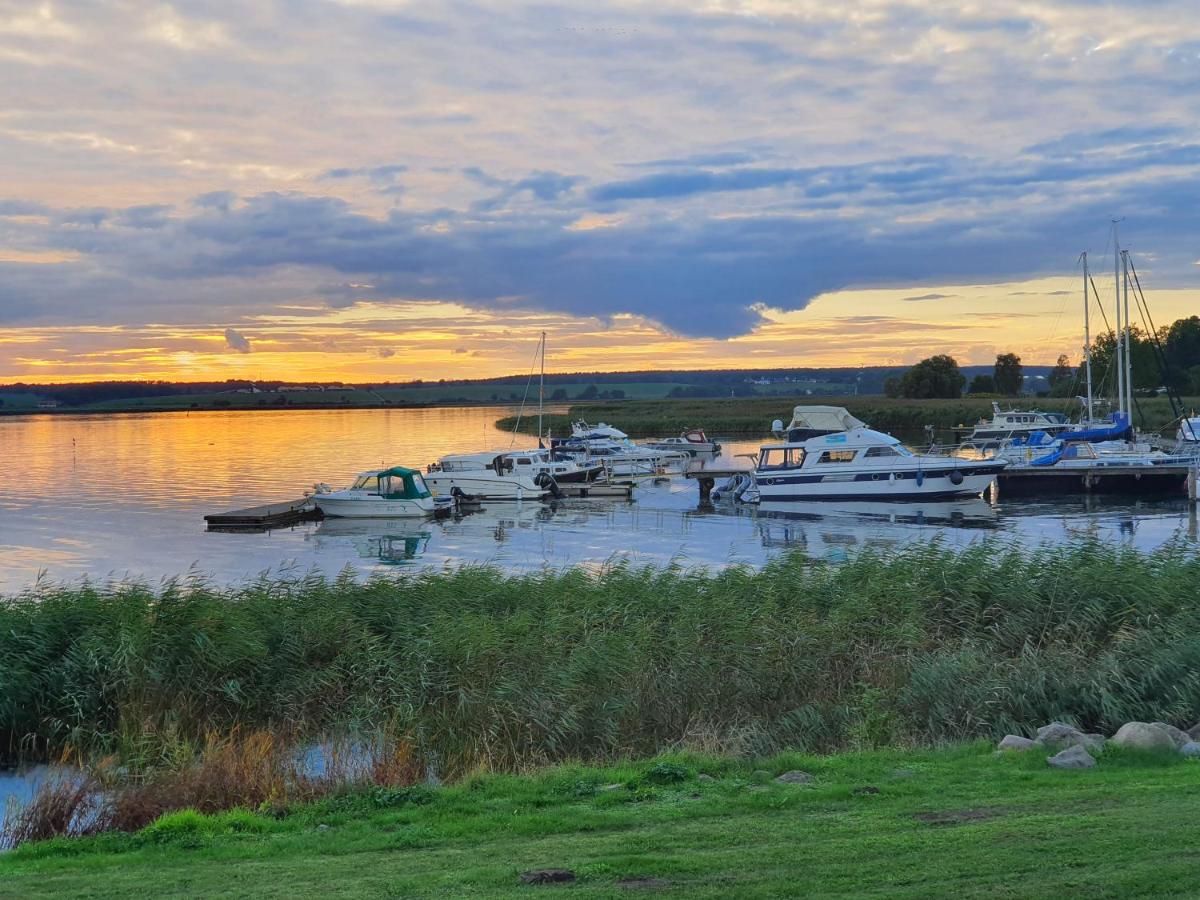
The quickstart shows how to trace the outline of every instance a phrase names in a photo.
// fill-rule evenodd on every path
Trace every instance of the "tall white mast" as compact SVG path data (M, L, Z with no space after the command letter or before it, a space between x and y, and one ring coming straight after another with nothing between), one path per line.
M1133 382L1132 375L1131 330L1131 321L1129 307L1129 282L1130 284L1128 250L1122 250L1123 279L1123 310L1125 326L1124 339L1124 352L1126 371L1127 408L1129 412L1131 423L1133 415Z
M1083 267L1083 282L1084 327L1085 331L1084 354L1086 375L1087 403L1087 424L1090 426L1094 419L1094 404L1090 342L1090 313L1089 290L1089 274L1086 250L1082 255Z
M1123 348L1123 330L1121 304L1120 256L1118 237L1117 219L1112 222L1113 233L1114 267L1115 306L1116 313L1115 358L1117 373L1118 411L1126 414L1125 399L1125 386L1124 382L1125 372Z
M540 349L540 356L541 366L539 378L539 399L538 422L538 436L539 446L541 446L542 440L543 411L544 397L544 381L546 338L546 332L541 332Z

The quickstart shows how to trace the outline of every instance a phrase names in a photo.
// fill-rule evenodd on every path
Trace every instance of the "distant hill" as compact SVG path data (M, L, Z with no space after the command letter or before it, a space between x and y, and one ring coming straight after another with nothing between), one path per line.
M520 402L528 390L528 399L536 400L537 386L526 374L483 379L450 379L363 383L226 380L217 382L114 381L68 384L0 384L0 412L22 412L49 409L84 411L225 408L463 405ZM865 367L552 373L545 376L545 395L548 402L741 396L825 396L882 394L885 378L905 372L906 366ZM991 374L992 366L965 366L962 370L968 379L979 373ZM1027 376L1047 375L1050 366L1026 366Z

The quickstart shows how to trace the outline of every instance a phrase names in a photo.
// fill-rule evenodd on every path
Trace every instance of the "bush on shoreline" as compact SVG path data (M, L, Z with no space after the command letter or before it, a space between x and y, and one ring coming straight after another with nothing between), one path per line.
M357 582L350 577L263 581L235 590L182 581L156 591L143 586L48 587L0 601L0 745L7 758L51 758L68 749L81 759L107 753L148 766L233 728L263 729L301 739L337 734L389 735L448 777L478 768L512 771L564 760L602 761L686 748L746 756L796 749L921 745L1022 732L1031 723L1066 720L1106 733L1130 718L1192 724L1200 709L1200 607L1194 600L1200 556L1180 546L1147 553L1086 542L1034 551L983 543L960 553L937 545L884 555L865 553L842 565L812 564L799 553L783 557L757 572L736 567L717 574L614 566L594 575L578 570L511 577L480 567Z

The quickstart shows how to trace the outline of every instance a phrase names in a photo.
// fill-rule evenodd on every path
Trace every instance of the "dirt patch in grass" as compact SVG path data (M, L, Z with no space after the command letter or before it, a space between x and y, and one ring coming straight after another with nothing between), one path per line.
M937 826L943 826L956 825L989 820L1007 815L1009 810L999 807L988 808L932 811L913 814L914 818L924 823Z

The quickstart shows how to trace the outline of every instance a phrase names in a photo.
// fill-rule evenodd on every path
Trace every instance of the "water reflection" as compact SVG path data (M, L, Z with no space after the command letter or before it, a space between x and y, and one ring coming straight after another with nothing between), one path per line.
M1041 501L1003 497L995 508L981 501L947 504L783 504L697 511L697 485L679 478L639 486L634 504L617 500L493 503L458 519L420 523L328 521L258 534L205 532L202 515L263 502L294 499L316 480L342 486L363 468L398 463L421 467L448 453L527 445L493 427L503 408L395 410L325 410L0 418L0 457L6 461L6 477L0 481L0 591L21 591L44 572L53 580L138 577L153 581L194 570L228 583L272 572L415 569L484 562L513 572L574 565L597 567L617 558L639 563L720 566L733 563L759 565L789 547L824 557L870 546L897 546L934 538L960 545L994 534L1036 544L1082 536L1145 548L1178 539L1197 541L1196 514L1183 500L1154 501L1084 496ZM691 465L743 466L757 441L724 441L720 456L690 459Z

